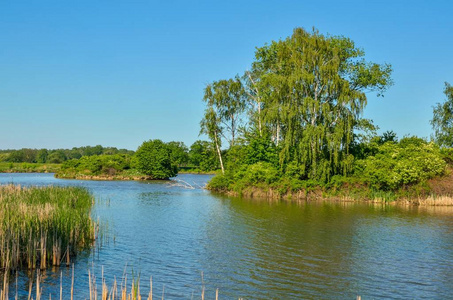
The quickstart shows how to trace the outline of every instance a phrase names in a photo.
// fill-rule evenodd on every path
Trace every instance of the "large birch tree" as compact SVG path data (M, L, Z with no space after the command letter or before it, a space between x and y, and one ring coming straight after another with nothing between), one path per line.
M324 36L315 30L308 32L301 28L296 28L291 37L257 48L255 61L253 65L253 71L262 75L257 82L257 88L260 92L260 98L263 103L262 114L268 130L272 132L276 143L281 143L280 163L283 169L289 164L297 166L301 178L312 178L325 181L333 174L347 173L351 167L353 159L349 153L349 146L352 142L354 126L360 118L367 101L366 93L372 91L381 95L392 82L390 76L392 70L390 65L367 62L364 58L364 51L356 47L350 39L344 37Z

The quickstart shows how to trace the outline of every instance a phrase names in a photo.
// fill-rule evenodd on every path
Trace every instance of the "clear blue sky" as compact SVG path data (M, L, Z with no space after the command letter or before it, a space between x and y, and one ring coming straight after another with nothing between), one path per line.
M367 60L392 64L394 84L382 99L370 94L364 117L372 118L382 131L394 130L400 137L407 134L429 137L431 132L432 105L444 100L443 89L445 80L453 84L453 5L451 1L186 1L25 1L1 0L0 5L0 149L28 148L67 148L97 144L135 150L143 141L157 138L167 141L183 141L189 146L198 138L199 124L204 108L202 101L203 88L208 82L231 77L249 68L254 56L255 47L289 36L295 27L316 28L322 33L347 36L365 50Z

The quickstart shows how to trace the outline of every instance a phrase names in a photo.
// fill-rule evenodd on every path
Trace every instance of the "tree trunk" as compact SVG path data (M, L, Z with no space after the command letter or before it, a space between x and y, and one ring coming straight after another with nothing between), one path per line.
M260 137L262 137L262 132L261 117L261 102L257 102L258 112L258 124Z
M215 142L217 151L219 158L220 163L222 172L223 175L224 173L224 169L223 162L221 154L220 148L218 144L217 138L217 134L218 133L214 132L215 136Z

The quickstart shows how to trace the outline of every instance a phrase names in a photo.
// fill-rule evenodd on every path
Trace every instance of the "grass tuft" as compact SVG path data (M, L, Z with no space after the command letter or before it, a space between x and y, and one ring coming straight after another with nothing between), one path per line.
M94 199L87 189L76 187L22 187L18 185L2 185L0 189L0 245L0 271L12 271L20 269L45 269L50 266L58 266L63 262L70 263L70 259L76 256L79 251L89 248L94 242L96 229L96 225L90 217L92 207Z

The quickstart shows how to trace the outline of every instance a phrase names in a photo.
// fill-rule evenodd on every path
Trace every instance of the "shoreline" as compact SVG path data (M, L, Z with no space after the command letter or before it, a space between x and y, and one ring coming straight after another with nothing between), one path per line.
M330 194L320 188L309 190L301 190L282 193L277 189L269 187L265 188L261 187L247 187L240 191L229 190L223 191L208 189L212 192L220 195L248 199L259 199L271 201L306 202L347 202L384 204L395 205L424 206L453 206L453 190L445 189L443 183L453 181L453 176L444 176L442 179L434 178L430 183L434 192L440 189L440 194L434 193L422 196L406 197L397 197L393 200L389 200L382 197L371 198L363 195L355 195L348 190L340 190L340 194ZM120 175L122 174L113 175L59 174L50 170L4 170L0 173L11 174L26 173L40 173L45 174L54 173L54 177L59 179L74 180L115 181L161 181L145 175ZM181 172L178 174L209 175L215 175L215 172ZM366 189L359 189L359 191L366 191ZM170 179L164 180L169 181Z
M122 175L86 175L82 174L72 175L60 174L56 173L55 172L54 177L59 179L76 180L82 180L105 181L153 181L158 180L151 177L143 175L144 176Z
M212 192L221 195L251 200L258 199L264 199L270 201L304 202L328 202L351 203L362 203L394 205L417 206L434 206L453 207L453 196L449 195L431 195L423 197L416 197L410 198L406 197L402 197L389 201L381 197L377 197L372 199L367 197L359 197L346 194L344 195L329 195L325 192L321 190L306 191L302 190L286 193L282 195L278 190L270 188L267 189L254 187L248 187L240 192L232 191L217 191L209 190Z

